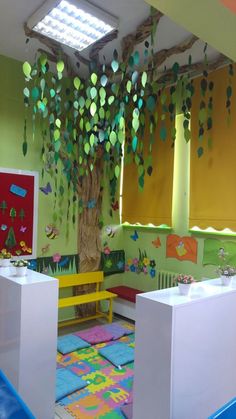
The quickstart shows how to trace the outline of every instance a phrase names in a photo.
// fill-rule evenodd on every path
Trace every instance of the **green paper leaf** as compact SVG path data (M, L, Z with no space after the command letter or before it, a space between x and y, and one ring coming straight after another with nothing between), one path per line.
M114 146L117 140L117 136L115 131L111 131L109 138L111 144Z
M105 87L107 83L108 79L106 75L105 74L101 76L100 82L103 87Z
M97 110L97 106L95 102L92 102L90 108L90 112L92 116L94 116Z
M204 149L203 151L203 147L199 147L197 151L197 153L199 158L203 155Z
M61 61L58 61L57 64L57 69L58 73L62 73L64 69L64 63L61 59Z
M130 80L128 80L126 86L127 92L130 93L131 92L132 84Z
M55 142L54 145L55 151L58 153L60 149L61 145L61 141L59 140Z
M26 156L28 147L27 141L24 141L22 145L22 147L23 155Z
M95 86L97 82L97 77L98 79L97 74L93 73L91 75L91 80L93 85Z
M81 81L79 77L75 77L74 80L74 86L76 90L79 90L81 83Z
M110 105L114 102L115 98L114 96L109 96L108 100L108 104Z
M30 92L28 88L26 86L23 91L24 95L24 96L29 98L30 94Z
M138 143L138 139L137 136L135 136L132 141L132 149L135 154L137 147Z
M115 170L115 174L116 178L118 178L120 173L120 169L119 165L116 165Z
M90 146L89 143L85 143L84 148L85 153L88 155L90 150Z
M141 81L143 88L145 88L147 81L147 74L148 73L144 72L143 71Z
M92 87L90 90L90 95L93 100L97 95L97 91L96 87Z
M60 119L57 118L55 122L56 125L59 129L61 127L61 123Z
M114 60L113 60L111 64L112 69L114 73L117 72L118 68L119 70L119 65L118 61Z
M59 140L60 136L60 131L61 130L58 129L54 130L54 138L55 142Z
M31 78L30 73L31 75L31 65L26 61L25 63L24 61L23 68L23 72L26 77L26 78L30 79Z

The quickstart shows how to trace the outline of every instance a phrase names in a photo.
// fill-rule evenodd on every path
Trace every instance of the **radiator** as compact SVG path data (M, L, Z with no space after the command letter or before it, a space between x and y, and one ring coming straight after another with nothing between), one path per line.
M168 288L175 286L176 286L175 279L178 275L178 273L167 271L159 271L157 274L157 288L158 290Z

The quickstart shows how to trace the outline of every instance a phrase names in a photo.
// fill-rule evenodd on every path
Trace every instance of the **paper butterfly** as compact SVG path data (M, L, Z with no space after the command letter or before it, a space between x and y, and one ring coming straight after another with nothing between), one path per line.
M161 242L159 237L156 237L158 238L153 241L152 242L152 243L154 247L159 248L161 246Z
M130 236L131 239L135 241L139 238L137 231L135 230L133 235Z
M119 205L117 200L116 202L111 204L112 209L115 211L119 209Z
M25 233L25 232L27 228L28 227L22 226L20 228L20 232Z
M39 188L45 195L47 195L52 192L52 189L50 184L49 181L45 187L44 186Z

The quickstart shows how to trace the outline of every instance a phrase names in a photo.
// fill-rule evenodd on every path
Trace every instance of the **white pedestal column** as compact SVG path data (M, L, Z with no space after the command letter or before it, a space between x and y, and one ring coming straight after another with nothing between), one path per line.
M15 277L13 268L0 268L0 368L6 375L37 419L54 419L55 403L55 383L56 361L57 328L58 304L58 280L30 270L25 277Z
M236 329L233 322L236 317L236 280L231 288L221 286L220 279L217 279L194 285L190 297L179 295L178 287L169 289L138 295L136 305L136 338L134 384L134 400L133 419L142 419L146 417L156 419L205 419L212 413L236 395Z

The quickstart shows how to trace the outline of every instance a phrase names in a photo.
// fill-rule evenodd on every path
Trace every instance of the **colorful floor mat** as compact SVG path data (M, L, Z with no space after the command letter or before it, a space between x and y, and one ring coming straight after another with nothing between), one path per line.
M134 348L134 333L119 338L119 339L104 343L100 343L90 347L65 355L58 353L57 360L57 364L58 368L67 368L90 383L87 387L72 394L60 400L60 405L64 407L73 417L80 419L117 419L125 417L119 408L132 400L133 374L134 363L132 362L120 369L115 367L98 353L98 349L106 346L115 344L117 342L124 342ZM128 325L131 331L134 332L134 326L129 324Z

